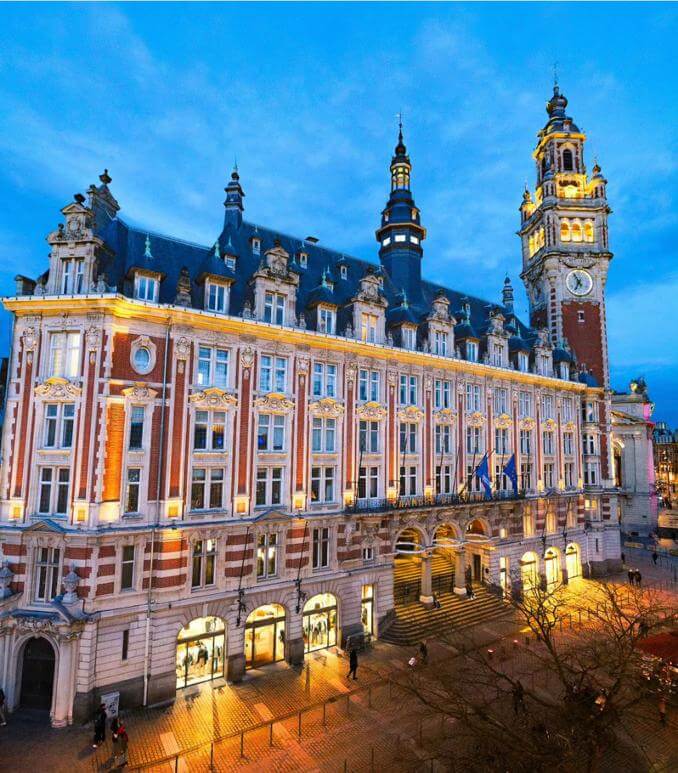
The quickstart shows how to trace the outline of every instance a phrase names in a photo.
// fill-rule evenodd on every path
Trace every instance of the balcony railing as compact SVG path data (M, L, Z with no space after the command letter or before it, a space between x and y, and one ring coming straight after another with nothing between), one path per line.
M403 510L430 507L454 506L493 501L521 500L526 498L526 492L520 491L516 494L512 491L493 492L491 498L482 492L468 492L461 494L439 494L432 496L419 495L409 496L400 496L395 499L381 498L357 499L355 503L345 508L345 512L383 512L397 510Z

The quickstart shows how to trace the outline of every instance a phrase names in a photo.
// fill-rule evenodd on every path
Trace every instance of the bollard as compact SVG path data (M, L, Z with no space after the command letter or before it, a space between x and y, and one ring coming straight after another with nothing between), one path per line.
M326 702L324 702L323 705L323 714L322 723L323 727L326 727Z
M212 741L210 745L210 771L214 771L214 742Z
M302 732L302 715L301 711L299 711L298 716L298 737L301 738Z
M370 762L370 767L371 773L374 773L374 761L375 763L374 756L374 748L372 745L371 749Z
M350 716L350 693L346 695L347 699L347 716Z
M344 773L347 773L348 769L347 763L347 759L344 760L344 765L343 769Z
M419 746L423 748L423 720L419 720Z
M578 611L579 621L580 626L582 622L582 613L580 608Z
M175 773L178 773L178 766L179 760L179 756L178 754L175 758Z
M273 747L273 722L271 722L269 726L269 747Z
M244 733L245 732L241 731L240 738L240 758L244 758Z
M306 680L305 685L306 693L310 695L310 663L306 663Z
M368 688L368 707L372 709L372 689L371 684Z

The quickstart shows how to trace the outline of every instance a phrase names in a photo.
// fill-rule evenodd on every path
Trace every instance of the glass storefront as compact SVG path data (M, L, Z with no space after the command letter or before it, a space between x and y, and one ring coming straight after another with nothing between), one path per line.
M547 585L551 585L559 582L560 578L559 554L555 549L549 548L546 553L544 559L544 570L545 572Z
M285 611L283 607L277 604L269 604L257 608L248 616L245 627L245 652L247 669L258 668L284 659L285 631Z
M364 632L370 634L374 634L374 589L372 584L362 586L361 611L361 620Z
M305 604L303 614L303 632L305 651L309 652L335 646L337 642L337 606L336 597L331 594L325 593L314 596Z
M180 630L177 641L176 663L177 689L223 676L225 659L225 629L223 620L216 617L205 617L192 620L188 625Z
M521 578L523 589L526 591L538 587L539 580L538 571L538 559L536 554L532 552L529 552L524 554L520 562L521 570Z

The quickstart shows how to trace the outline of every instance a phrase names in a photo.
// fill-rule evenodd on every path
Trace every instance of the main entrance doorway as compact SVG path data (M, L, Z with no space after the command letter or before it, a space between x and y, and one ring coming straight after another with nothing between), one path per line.
M225 628L223 620L217 617L204 617L192 620L188 625L181 629L177 638L176 665L177 689L223 676L225 659Z
M279 604L269 604L258 607L248 616L245 627L245 646L246 668L258 668L284 659L285 631L285 609Z
M521 574L521 579L523 590L528 591L538 587L539 580L538 571L538 558L535 552L526 552L523 556L520 562Z
M361 622L365 633L374 634L374 586L370 584L362 585L361 604Z
M549 548L546 552L544 558L544 568L547 585L552 585L558 583L560 579L560 560L559 551L554 548Z
M330 647L336 645L337 639L337 604L336 597L328 593L313 596L304 606L303 619L303 632L305 651L309 652Z
M566 567L569 580L570 579L581 575L581 564L579 550L579 546L575 543L570 543L566 549Z
M20 701L20 707L47 711L51 710L55 665L55 653L53 647L47 639L40 637L29 639L24 647L23 656Z

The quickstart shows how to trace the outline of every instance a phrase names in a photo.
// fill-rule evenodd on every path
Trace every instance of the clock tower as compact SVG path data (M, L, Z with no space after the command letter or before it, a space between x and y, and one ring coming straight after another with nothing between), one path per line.
M526 188L521 206L522 273L529 299L531 324L535 327L546 327L555 347L567 342L579 365L591 371L599 386L609 388L609 379L605 311L605 287L609 263L612 257L608 244L608 216L610 212L606 196L606 182L597 163L593 167L591 177L587 175L584 157L585 135L566 113L567 100L556 84L547 106L548 122L538 134L538 142L533 154L536 164L536 187L533 194Z

